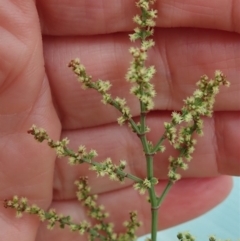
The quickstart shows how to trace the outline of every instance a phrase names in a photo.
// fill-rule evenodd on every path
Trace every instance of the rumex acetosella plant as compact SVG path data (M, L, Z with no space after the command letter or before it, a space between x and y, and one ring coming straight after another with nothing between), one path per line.
M46 131L33 125L28 132L39 142L45 141L49 146L55 150L58 157L67 157L70 165L79 165L83 163L88 163L90 170L95 171L98 177L108 176L110 180L123 182L128 178L134 182L133 188L141 194L145 194L151 210L151 237L146 240L151 241L157 241L157 231L159 210L164 199L171 188L182 177L179 173L180 168L184 170L188 169L188 163L191 159L197 142L193 136L194 132L201 136L203 135L203 116L211 117L216 94L218 94L220 85L229 86L229 83L221 71L217 70L213 79L209 79L206 75L201 76L197 83L197 87L192 96L186 98L181 111L174 111L171 116L171 121L164 123L165 131L156 143L151 142L146 135L150 130L146 123L147 115L154 107L154 98L156 94L154 87L151 81L156 71L154 66L147 66L148 50L154 46L153 36L154 32L155 21L157 17L157 11L153 7L155 0L139 0L136 4L140 11L133 19L137 26L134 30L134 33L130 34L130 39L135 45L128 50L133 57L126 75L126 80L132 84L130 91L139 100L140 110L140 120L138 123L132 118L131 111L124 98L114 97L110 94L111 82L102 80L93 80L78 58L73 60L68 65L74 73L84 89L95 89L102 97L102 103L111 105L119 111L120 116L117 120L120 125L127 124L134 134L138 136L142 146L146 161L146 178L141 178L125 171L126 161L121 159L118 164L114 164L111 158L101 161L96 161L97 151L93 149L87 150L84 145L80 145L77 151L72 150L68 147L69 139L65 138L59 141L52 140ZM4 207L16 209L17 217L21 217L23 213L33 214L38 216L40 220L48 223L48 228L52 230L56 224L63 228L68 228L72 231L87 235L89 240L114 241L132 241L137 239L135 232L140 225L144 225L138 220L136 211L130 212L128 221L124 222L125 232L117 234L114 230L114 224L107 221L108 214L104 207L98 204L96 195L91 194L87 177L80 177L75 183L77 190L76 194L79 201L86 209L90 218L93 222L83 220L79 223L74 223L70 216L66 216L59 214L54 210L46 211L33 204L29 204L27 198L14 196L12 199L5 200ZM178 151L178 155L173 156L169 156L168 177L168 183L163 191L159 196L156 192L155 187L159 180L154 175L154 163L155 155L160 152L164 152L166 148L164 142L170 142L174 149ZM189 233L179 233L177 236L180 241L195 240ZM210 237L209 241L215 241L215 237Z

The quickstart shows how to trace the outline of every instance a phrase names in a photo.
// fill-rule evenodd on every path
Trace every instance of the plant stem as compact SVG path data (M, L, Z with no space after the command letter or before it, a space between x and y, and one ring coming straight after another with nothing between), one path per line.
M156 208L152 208L151 211L151 241L157 241L157 235L158 219L158 208L154 209Z
M158 148L166 138L165 136L166 132L166 130L160 139L159 139L157 143L154 147L152 151L153 153L156 152L156 151Z
M158 220L158 212L159 208L161 205L167 194L171 188L173 184L173 183L169 181L165 188L160 197L156 197L155 190L154 192L154 187L153 185L149 191L149 193L151 204L151 241L157 241ZM152 198L151 200L151 193L153 193Z
M165 188L161 194L160 197L157 198L157 205L160 206L161 206L162 203L166 196L170 190L173 184L173 182L169 181Z
M145 153L147 169L147 176L148 180L152 180L154 176L153 163L153 156L148 152L150 152L148 143L145 132L144 132L146 125L146 115L143 104L140 100L141 113L140 120L141 126L141 130L140 128L141 133L140 138L142 143L143 149ZM157 241L157 237L158 219L158 210L157 199L154 187L154 184L151 184L151 188L149 188L149 195L151 206L151 241Z
M149 190L149 195L151 206L151 241L157 241L158 220L158 211L161 204L169 191L173 184L173 183L169 181L165 188L160 197L156 197L155 189L153 184L151 184L151 188ZM147 140L146 135L144 132L144 129L146 125L146 115L143 111L141 114L141 121L140 119L141 126L141 130L142 135L140 135L141 140L144 152L145 152L147 169L147 176L148 180L152 180L154 176L153 161L153 156L149 154L149 148ZM160 145L165 138L164 135L163 136L159 141L155 147L156 149ZM141 109L143 109L142 106L141 104Z

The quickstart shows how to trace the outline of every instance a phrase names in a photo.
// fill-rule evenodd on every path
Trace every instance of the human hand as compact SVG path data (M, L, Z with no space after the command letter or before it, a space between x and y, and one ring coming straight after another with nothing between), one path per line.
M113 82L112 95L121 97L125 95L134 116L138 115L138 101L128 93L129 85L123 80L131 58L128 49L130 45L126 32L133 28L132 17L135 10L133 1L76 1L69 5L68 1L36 1L40 20L42 24L43 46L36 8L33 1L8 1L0 0L0 57L0 94L0 144L1 156L0 191L1 201L15 194L28 197L29 202L37 204L43 208L55 207L60 213L70 214L78 220L85 219L85 213L75 199L75 188L73 183L79 176L88 175L92 191L99 194L100 200L110 212L118 230L121 230L121 224L127 217L129 211L138 209L140 220L147 224L141 228L139 234L149 233L148 208L146 201L133 190L129 180L123 185L96 177L95 173L89 172L86 165L70 167L65 160L56 160L54 152L45 145L37 143L26 132L32 124L45 128L54 140L67 136L71 141L70 145L73 149L82 144L97 150L99 154L98 161L110 156L117 162L121 159L126 159L129 164L126 170L142 177L145 177L145 162L140 150L141 146L137 138L126 126L122 127L118 126L115 121L120 114L111 107L102 105L98 94L91 90L87 91L82 90L71 72L66 66L71 59L79 56L90 74L95 78L109 79ZM154 81L158 95L155 100L155 112L149 115L149 124L154 132L148 136L155 141L163 131L162 123L170 118L170 111L182 108L182 100L191 94L195 87L195 83L203 73L212 76L215 69L221 69L228 77L232 85L229 89L221 91L217 99L214 119L205 119L205 136L198 140L198 146L189 170L183 173L184 179L175 185L166 200L161 211L160 228L165 228L187 220L203 213L222 201L231 189L231 179L218 174L239 175L239 134L236 130L239 122L239 87L240 25L238 20L239 8L219 0L215 7L213 2L200 0L191 5L185 5L181 0L167 3L158 0L159 20L155 35L156 46L149 54L149 62L156 65L157 72ZM14 213L1 207L0 223L1 227L0 240L38 241L55 239L59 241L78 240L79 235L56 229L49 231L34 218L26 215L20 220L14 218ZM160 179L159 190L166 184L167 161L170 151L167 151L156 159L156 176Z

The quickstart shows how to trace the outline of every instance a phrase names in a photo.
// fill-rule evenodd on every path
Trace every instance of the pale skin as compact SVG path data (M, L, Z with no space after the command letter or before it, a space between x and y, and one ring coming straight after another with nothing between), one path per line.
M15 195L28 197L30 203L35 203L45 209L53 206L58 212L71 215L78 221L85 219L85 214L75 198L75 189L73 182L80 176L89 176L89 183L93 186L92 193L99 193L99 200L112 215L111 221L115 222L117 231L122 230L121 224L127 217L129 211L139 209L139 219L146 223L139 229L139 235L149 232L149 220L148 205L145 199L132 189L132 182L127 180L123 185L98 177L85 166L69 167L66 160L56 160L55 152L43 144L38 144L26 131L34 124L43 127L54 140L68 136L73 149L82 144L97 150L99 155L96 159L100 161L109 156L115 161L124 159L128 162L127 171L145 178L145 165L142 153L135 150L141 147L138 138L131 133L127 126L119 127L115 120L120 114L110 106L104 106L100 101L101 97L93 91L83 91L67 65L72 58L79 57L94 78L108 79L113 82L112 96L126 97L133 114L137 118L139 107L138 102L128 92L129 85L125 82L124 77L131 57L127 50L131 45L126 34L133 28L132 17L136 12L133 1L125 0L106 1L60 0L37 1L27 0L0 0L0 154L0 202ZM198 146L189 170L183 174L183 179L173 187L161 211L159 229L167 228L202 214L216 205L226 197L231 189L232 183L229 175L240 175L239 127L240 61L240 1L201 1L179 1L157 1L159 16L155 37L156 45L149 53L149 63L156 65L157 73L153 81L156 87L157 94L154 113L148 115L149 125L154 131L148 136L155 142L163 131L162 122L169 120L170 111L181 109L182 100L191 94L195 87L195 83L202 74L213 76L215 69L221 69L231 82L231 88L222 88L216 102L214 119L205 119L205 136L198 140ZM85 239L76 234L56 229L50 232L36 218L25 215L21 220L16 219L13 211L0 206L0 240L36 241L65 240L72 241ZM157 189L162 189L166 185L167 159L171 151L169 147L165 154L156 157L156 177L160 180Z

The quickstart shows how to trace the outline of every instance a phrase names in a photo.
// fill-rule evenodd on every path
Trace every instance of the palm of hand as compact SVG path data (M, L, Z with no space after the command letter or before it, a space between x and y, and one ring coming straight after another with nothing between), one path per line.
M38 4L40 16L43 26L43 48L37 14L34 3L30 1L18 3L0 1L0 6L4 4L4 10L0 7L1 37L0 49L1 57L0 109L1 117L1 140L0 144L1 154L0 194L2 200L14 194L28 197L30 201L44 208L53 207L65 214L70 214L78 219L85 219L85 213L75 199L75 191L73 183L79 176L88 175L94 192L100 194L100 200L112 214L112 221L117 223L117 230L121 230L121 222L127 218L129 210L139 210L140 219L148 224L148 207L144 198L139 197L132 189L130 181L122 185L103 179L96 179L95 174L88 172L88 166L69 167L64 159L56 161L55 154L47 147L34 142L26 132L33 123L45 128L54 139L58 139L62 136L68 136L71 141L71 147L76 148L80 143L98 150L100 160L110 155L114 160L125 159L129 162L128 170L140 176L144 176L144 165L141 152L135 151L140 145L136 137L130 133L127 127L120 127L115 123L118 113L109 106L103 106L99 101L101 97L92 91L83 91L66 66L70 59L80 56L83 63L87 66L88 72L97 78L112 80L114 86L112 90L114 96L126 96L134 116L138 115L138 103L128 92L128 84L123 80L130 58L128 53L129 41L124 32L132 29L131 18L124 18L125 9L133 15L134 6L127 3L123 3L121 11L113 4L106 9L99 5L97 9L79 2L79 7L60 14L60 6L53 9L48 1ZM240 135L233 130L239 119L239 105L238 99L239 85L237 81L240 51L240 39L238 34L219 31L187 28L175 28L171 29L156 29L156 47L150 54L149 62L156 64L157 73L155 83L157 94L155 112L149 115L149 122L154 130L150 137L155 141L162 132L161 123L169 118L168 111L181 108L181 100L190 95L199 76L204 73L211 75L215 69L221 68L236 88L225 91L217 99L215 120L206 120L206 136L201 139L190 170L184 174L188 179L179 182L169 195L161 214L161 228L165 228L199 215L215 205L225 197L231 188L231 180L225 177L211 178L220 174L240 174L237 163L240 154L237 145ZM55 237L59 240L77 240L79 234L72 234L67 231L47 231L44 226L39 228L38 221L27 216L23 217L24 221L13 218L13 214L2 207L0 222L5 232L0 234L0 240L51 240ZM182 14L180 9L172 17L167 7L159 6L160 15L159 26L172 27L192 27L231 30L232 26L222 23L220 18L214 21L202 15L206 9L199 7L199 17L192 18L195 6L187 6L187 11ZM167 163L158 161L156 175L160 179L164 179ZM149 228L147 224L140 229L141 234L148 232ZM113 25L109 18L114 16L118 19ZM118 203L127 210L119 212ZM167 159L170 152L166 152L161 158ZM160 181L159 190L163 187L165 181ZM87 13L88 19L82 18L83 12ZM200 177L210 177L206 179L194 179ZM235 24L236 33L240 27ZM208 193L209 186L214 191ZM105 35L88 35L101 33ZM62 6L67 7L62 0ZM79 14L78 9L84 9Z

